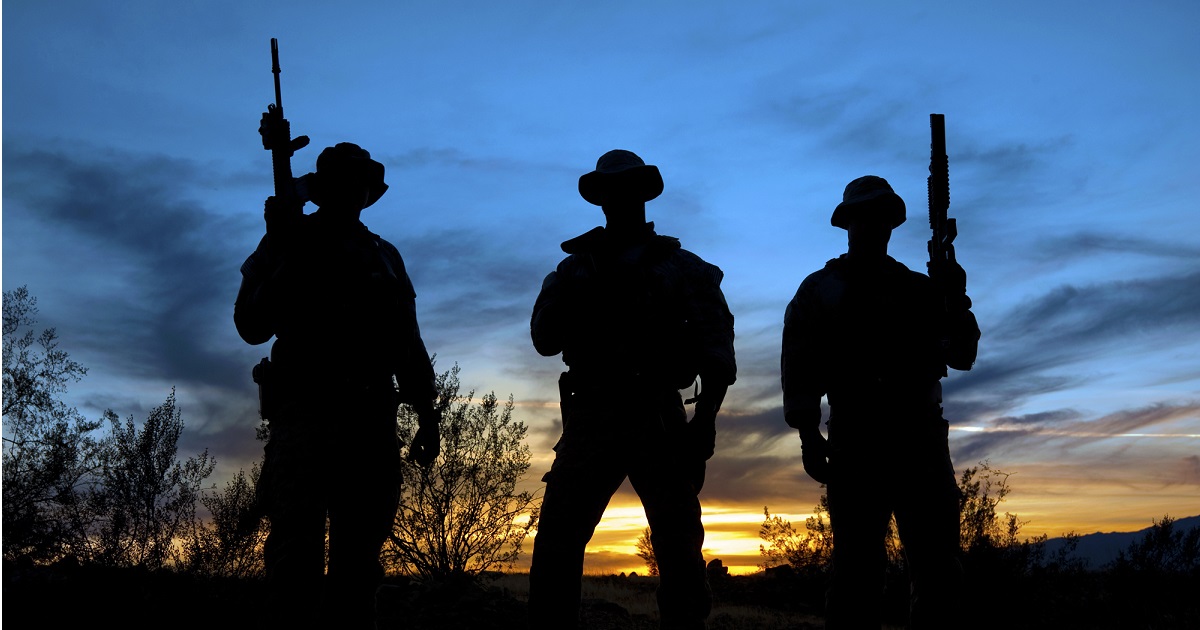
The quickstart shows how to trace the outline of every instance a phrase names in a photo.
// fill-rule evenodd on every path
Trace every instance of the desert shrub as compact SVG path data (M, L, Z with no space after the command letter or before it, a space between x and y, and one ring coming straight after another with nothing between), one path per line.
M461 396L458 365L436 377L437 397L436 408L441 414L441 453L431 466L424 468L406 459L404 466L402 496L393 531L384 549L384 562L395 571L426 577L441 577L482 572L512 566L520 554L523 541L537 523L539 501L532 492L515 489L530 466L530 450L523 442L528 428L523 422L512 420L513 399L501 405L493 392L474 402L474 392ZM415 411L403 405L398 412L398 431L402 441L410 442L419 425Z

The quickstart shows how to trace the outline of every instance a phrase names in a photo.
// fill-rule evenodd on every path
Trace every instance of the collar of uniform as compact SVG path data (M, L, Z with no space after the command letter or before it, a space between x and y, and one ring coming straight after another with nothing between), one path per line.
M609 232L603 227L597 227L585 233L562 243L561 248L566 254L585 254L594 253L612 248L613 240ZM644 242L657 240L670 237L659 237L655 231L653 222L647 222L644 227L644 231L632 243Z
M837 258L829 260L826 266L831 270L854 274L871 273L890 274L901 273L908 269L889 255L877 259L865 261L850 258L848 254L843 254Z
M309 219L322 230L340 231L349 232L368 232L366 226L358 219L348 220L343 217L337 216L335 212L319 209L308 215Z

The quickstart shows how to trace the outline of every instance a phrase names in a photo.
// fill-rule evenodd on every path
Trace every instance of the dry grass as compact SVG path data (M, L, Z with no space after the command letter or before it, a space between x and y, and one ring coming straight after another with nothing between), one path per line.
M646 576L621 577L617 576L584 575L582 593L586 608L590 599L616 604L629 613L631 618L629 628L657 627L658 614L655 593L659 578ZM708 623L709 630L811 630L823 628L824 621L821 617L800 612L784 611L766 607L733 603L722 603L718 597ZM488 585L501 591L506 595L525 602L528 598L528 574L505 574L494 577Z
M657 618L657 605L654 593L658 583L658 578L645 576L625 577L613 576L585 575L582 584L582 599L587 600L603 600L619 605L633 615L651 615ZM522 601L528 601L529 581L527 573L511 573L495 576L487 585L499 589L506 595Z

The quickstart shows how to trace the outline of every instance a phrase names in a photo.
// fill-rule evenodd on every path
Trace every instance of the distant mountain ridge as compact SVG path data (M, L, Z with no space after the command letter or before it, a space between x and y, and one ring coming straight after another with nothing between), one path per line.
M1116 559L1119 552L1127 550L1132 543L1142 540L1152 526L1133 532L1097 532L1080 536L1073 557L1084 560L1086 568L1095 570L1102 568ZM1186 531L1200 526L1200 515L1174 519L1173 527L1177 531ZM1045 546L1046 556L1051 556L1067 545L1067 538L1060 537L1048 539Z

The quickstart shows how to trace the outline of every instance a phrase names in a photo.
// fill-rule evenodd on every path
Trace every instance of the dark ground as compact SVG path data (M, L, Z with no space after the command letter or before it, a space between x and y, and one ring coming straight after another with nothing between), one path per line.
M87 567L40 567L21 569L5 564L3 579L3 623L8 627L74 628L83 627L213 629L262 628L257 612L263 590L260 581L205 579L173 573ZM1200 627L1200 578L1163 575L1121 575L1109 572L1061 576L1031 576L1018 582L969 581L962 628L1125 628L1153 630ZM467 582L433 585L391 579L380 592L378 617L380 630L524 630L527 620L521 576L507 576L480 584ZM710 630L807 630L821 627L822 583L796 576L769 577L761 575L728 577L714 581L714 612L709 622ZM653 606L654 578L612 577L587 577L583 619L586 630L657 630ZM888 627L903 627L905 594L898 584L887 589Z

